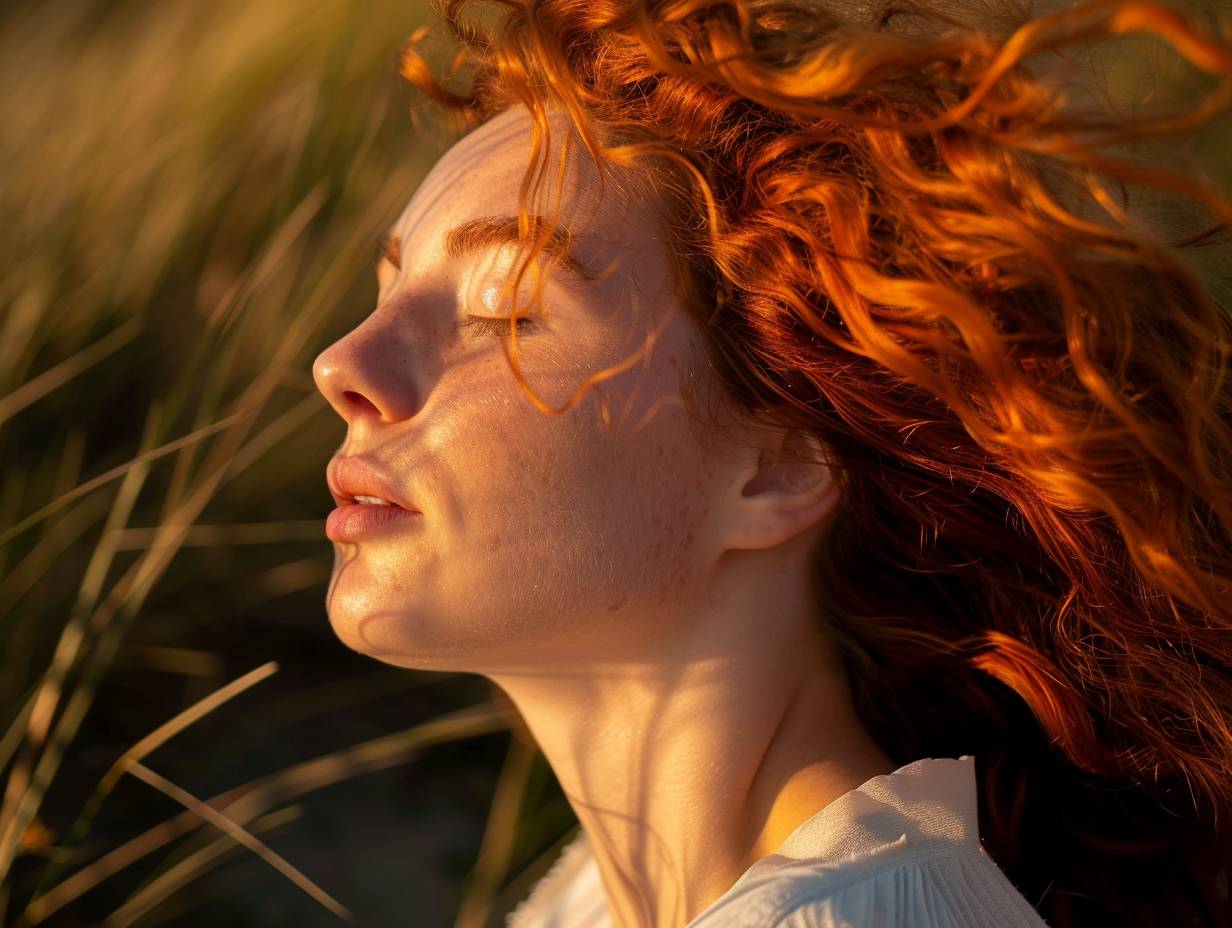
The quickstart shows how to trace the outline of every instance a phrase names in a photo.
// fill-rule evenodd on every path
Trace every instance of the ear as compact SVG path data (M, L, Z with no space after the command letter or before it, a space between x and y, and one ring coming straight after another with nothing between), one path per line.
M773 548L821 523L838 501L839 489L821 441L814 435L795 429L772 429L758 444L750 448L751 452L734 471L734 478L724 502L723 535L726 548L746 549Z

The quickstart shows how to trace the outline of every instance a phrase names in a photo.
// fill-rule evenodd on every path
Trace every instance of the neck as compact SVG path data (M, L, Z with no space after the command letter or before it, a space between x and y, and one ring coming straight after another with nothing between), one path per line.
M806 590L785 590L781 576L744 600L757 608L732 607L730 597L711 597L729 608L710 611L702 622L677 623L694 631L648 645L646 659L571 666L568 676L552 670L490 676L512 699L548 760L593 849L614 924L623 928L682 927L721 895L757 860L775 851L792 831L836 798L894 767L865 731L852 707L845 677L807 604Z

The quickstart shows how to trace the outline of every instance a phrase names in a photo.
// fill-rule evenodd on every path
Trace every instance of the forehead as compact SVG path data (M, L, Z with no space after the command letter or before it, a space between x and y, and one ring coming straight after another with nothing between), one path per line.
M628 173L619 168L610 169L602 200L599 196L597 171L567 115L557 110L549 110L544 177L526 206L529 212L551 218L559 208L559 222L574 233L576 247L583 261L594 271L607 266L614 256L620 268L636 263L643 267L638 276L645 279L664 260L657 218L643 198L629 196L634 186ZM533 132L531 116L524 106L516 105L495 116L459 140L438 160L389 232L400 239L404 253L440 252L445 231L474 218L517 214L519 189L531 160ZM561 154L567 137L571 142L562 177Z

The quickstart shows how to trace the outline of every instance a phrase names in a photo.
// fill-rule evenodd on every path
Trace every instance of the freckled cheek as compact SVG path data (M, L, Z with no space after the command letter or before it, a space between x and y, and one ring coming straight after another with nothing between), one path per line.
M639 495L638 507L643 519L636 573L644 578L646 595L653 606L663 606L680 599L694 581L700 568L706 521L710 514L711 473L695 447L674 429L665 429L654 444L645 448L636 465L642 470L638 477Z
M594 506L613 489L610 459L597 444L593 429L579 429L572 414L554 417L531 408L518 411L506 410L468 430L472 440L463 445L468 449L454 470L469 484L461 489L465 504L471 509L468 522L477 535L471 540L481 550L500 552L516 541L535 542L546 532L567 531L571 522L592 520Z

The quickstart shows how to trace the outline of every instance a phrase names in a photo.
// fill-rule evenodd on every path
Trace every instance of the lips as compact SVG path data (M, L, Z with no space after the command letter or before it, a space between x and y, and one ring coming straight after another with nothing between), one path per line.
M331 494L339 506L359 503L363 505L380 505L384 503L411 512L419 512L414 506L404 499L391 481L387 479L381 471L370 462L359 456L332 459L327 469L327 481Z
M422 514L403 499L378 469L362 457L334 458L327 469L327 482L338 507L328 515L325 529L327 537L336 542L355 542L408 522L421 522Z
M351 543L370 538L387 531L421 523L423 517L421 513L408 511L393 505L344 504L330 513L326 521L325 534L331 541Z

